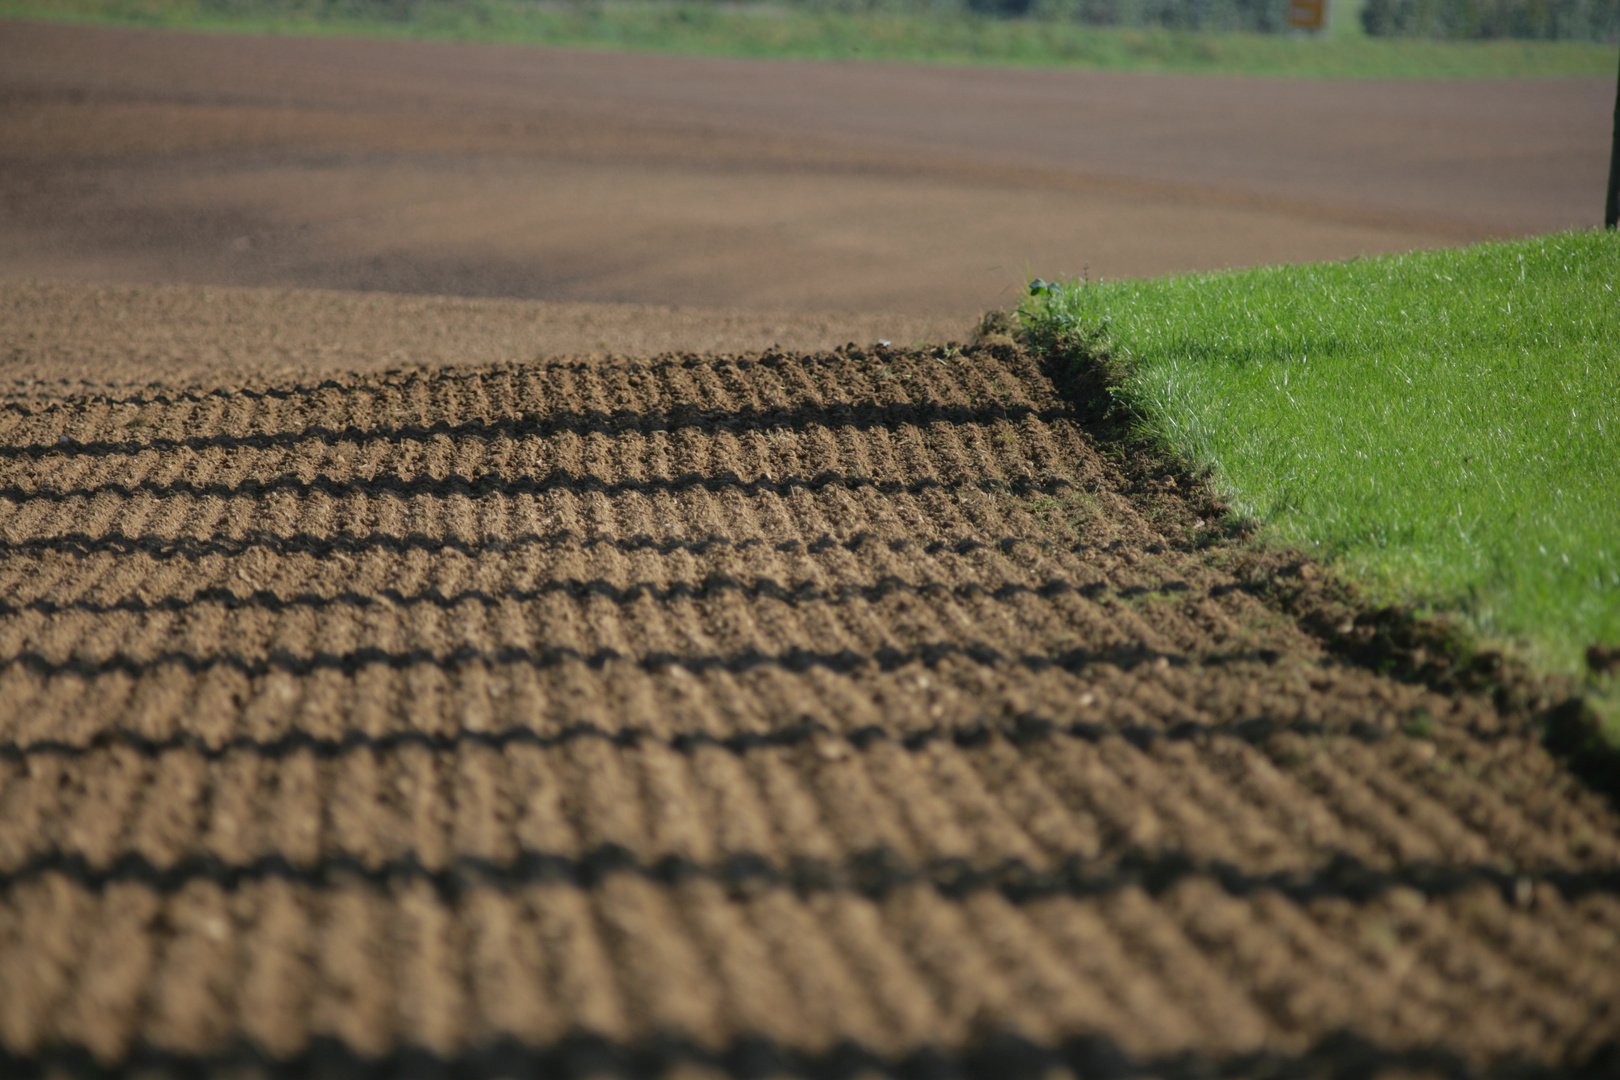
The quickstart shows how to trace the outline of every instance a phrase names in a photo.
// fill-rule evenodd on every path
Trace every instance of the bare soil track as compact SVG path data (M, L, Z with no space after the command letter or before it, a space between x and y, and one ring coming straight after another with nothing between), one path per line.
M1267 597L1269 584L1311 573L1210 539L1214 509L1193 486L1104 440L1034 359L1010 348L848 349L431 366L299 380L252 376L230 388L14 386L0 408L0 1071L185 1075L771 1076L1522 1075L1612 1066L1620 1022L1620 820L1543 752L1521 716L1342 662Z

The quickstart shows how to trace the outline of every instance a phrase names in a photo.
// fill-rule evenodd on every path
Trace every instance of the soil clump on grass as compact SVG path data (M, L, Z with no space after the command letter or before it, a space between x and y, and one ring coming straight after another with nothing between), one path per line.
M1337 654L1277 596L1316 575L1307 564L1269 564L1224 538L1206 492L1108 435L1034 357L1010 346L848 347L833 350L444 362L153 384L15 381L0 402L0 1070L214 1072L646 1075L1105 1075L1457 1073L1601 1065L1620 1030L1620 819L1543 750L1526 709L1386 675Z

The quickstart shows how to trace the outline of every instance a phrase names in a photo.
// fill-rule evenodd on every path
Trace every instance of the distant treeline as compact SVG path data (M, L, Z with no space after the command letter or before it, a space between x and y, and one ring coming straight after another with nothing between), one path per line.
M1360 19L1369 35L1437 38L1458 40L1502 38L1612 42L1620 39L1620 0L1366 0Z
M709 2L721 7L776 3L807 11L821 10L843 14L883 14L944 17L973 15L1097 26L1224 32L1275 33L1288 31L1288 0L667 0L671 7L697 8ZM1453 39L1510 38L1609 42L1620 40L1620 0L1365 0L1360 22L1372 36ZM291 12L318 17L366 17L415 22L428 8L475 8L480 0L199 0L203 8L234 14ZM538 0L557 7L600 5L601 0Z
M1288 0L964 0L965 6L976 13L1005 17L1036 17L1099 26L1160 27L1172 29L1237 32L1280 32L1288 28Z
M1620 41L1620 0L1366 0L1360 19L1368 34L1380 37L1419 37L1461 40L1500 38L1552 40ZM845 11L971 12L1000 17L1050 19L1099 26L1150 27L1190 30L1270 33L1288 31L1288 0L792 0L805 7L830 7Z
M883 11L948 15L967 12L1005 18L1037 18L1099 26L1144 27L1225 32L1274 33L1288 31L1288 0L788 0L797 6L829 8L846 12ZM1369 35L1380 37L1419 37L1460 40L1503 38L1550 40L1620 41L1620 0L1365 0L1360 21Z
M1360 21L1369 35L1381 37L1419 37L1460 40L1499 38L1554 40L1620 41L1620 0L1365 0ZM1279 32L1288 30L1288 0L962 0L969 9L979 13L1007 17L1047 17L1101 26L1155 27L1215 31Z

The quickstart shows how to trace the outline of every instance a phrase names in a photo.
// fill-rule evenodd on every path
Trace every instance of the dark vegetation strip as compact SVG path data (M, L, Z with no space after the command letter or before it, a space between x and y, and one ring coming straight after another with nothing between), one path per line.
M272 1080L450 1080L532 1080L543 1077L661 1080L680 1070L696 1069L744 1080L786 1076L806 1080L856 1080L873 1075L903 1080L1044 1080L1060 1070L1087 1080L1211 1080L1217 1078L1360 1080L1386 1075L1428 1076L1444 1080L1543 1080L1620 1077L1620 1050L1610 1041L1584 1059L1564 1066L1510 1059L1478 1070L1445 1044L1403 1048L1388 1047L1348 1031L1331 1034L1300 1055L1270 1051L1221 1056L1188 1051L1160 1058L1132 1059L1106 1035L1078 1035L1047 1045L1010 1032L990 1029L963 1050L926 1044L889 1056L847 1039L817 1053L805 1052L763 1036L744 1034L717 1050L673 1033L630 1043L577 1034L545 1046L532 1046L503 1037L446 1057L416 1046L398 1049L380 1058L363 1056L336 1037L315 1036L301 1053L283 1059L250 1042L204 1057L137 1043L118 1063L108 1064L82 1045L52 1046L24 1056L0 1047L0 1075L22 1078L67 1077L84 1080L137 1075L162 1080L194 1080L227 1075L251 1075Z
M626 749L648 741L687 755L709 746L737 755L768 749L789 749L827 741L845 743L862 752L877 743L893 743L915 753L941 741L969 750L1001 737L1020 747L1055 738L1074 738L1094 743L1115 735L1145 750L1158 738L1179 741L1233 738L1258 746L1283 731L1307 736L1339 736L1371 743L1391 737L1383 728L1362 721L1341 729L1310 721L1281 722L1263 716L1216 726L1187 720L1168 727L1056 721L1028 712L1005 724L977 722L896 732L872 725L841 733L807 717L779 729L722 736L702 731L662 735L638 726L609 731L591 723L576 723L549 732L518 725L495 731L476 731L460 728L448 735L411 730L375 735L351 730L335 740L296 731L268 741L242 736L214 742L184 732L157 739L126 729L103 730L83 743L48 740L0 743L0 759L24 762L35 755L80 758L117 747L150 758L181 749L215 761L237 752L275 760L306 752L325 760L360 750L387 754L404 747L420 747L436 753L452 753L465 746L482 746L498 751L515 744L551 748L586 739L598 739Z
M813 427L893 430L907 425L921 428L935 423L957 426L1034 419L1045 424L1071 415L1067 406L1041 410L1025 405L988 403L979 407L933 403L879 403L870 401L790 408L704 408L695 406L648 412L631 410L549 411L519 419L514 417L376 427L311 425L295 431L238 435L222 433L175 438L155 437L142 440L80 440L64 437L55 442L0 446L0 460L39 459L50 455L131 456L149 452L285 449L315 442L328 446L427 441L436 438L489 441L500 438L540 438L558 435L621 434L699 428L707 432L795 431Z
M877 479L858 473L841 473L825 470L810 476L789 475L779 479L757 478L747 481L731 470L706 475L690 472L666 479L614 480L556 469L543 476L504 477L489 473L472 478L453 473L442 478L425 475L406 477L393 474L341 480L321 475L306 481L289 472L268 479L248 478L235 483L145 480L127 484L114 482L57 490L12 484L0 487L0 499L16 502L57 503L106 495L169 497L258 498L281 491L303 496L319 493L334 498L392 496L403 498L426 496L431 498L542 495L563 491L578 495L597 494L614 497L632 493L648 496L698 490L784 497L796 490L818 491L829 488L869 489L885 495L916 495L929 491L956 493L968 491L1010 495L1056 494L1073 490L1076 482L1063 478L1001 480L988 477L962 482L945 481L930 477L907 481Z
M258 881L277 880L323 890L358 881L383 890L409 883L427 883L449 904L466 894L489 889L508 891L547 883L593 890L617 875L629 875L672 888L688 881L714 881L739 899L784 888L804 897L828 893L853 893L878 901L901 889L921 886L953 901L992 891L1019 905L1053 897L1086 899L1137 887L1156 897L1186 880L1213 880L1231 896L1242 898L1271 890L1301 904L1325 898L1369 904L1396 887L1415 890L1430 898L1442 898L1482 884L1497 889L1510 904L1527 899L1539 883L1551 884L1569 901L1593 894L1620 895L1620 868L1513 873L1491 865L1408 864L1389 870L1374 869L1348 853L1335 852L1314 868L1255 874L1224 862L1197 860L1181 852L1131 849L1110 858L1065 857L1054 869L1040 870L1017 858L979 867L962 858L937 859L915 866L890 848L870 848L841 861L798 857L779 865L759 853L736 853L712 865L673 853L648 862L620 844L604 844L580 856L530 851L502 864L477 856L457 856L440 869L425 867L415 854L374 861L347 852L324 854L312 863L298 865L278 853L236 866L212 855L187 857L161 868L137 852L126 852L104 866L93 866L79 853L43 852L13 871L0 873L0 893L48 875L59 875L92 890L137 883L169 896L203 880L230 891Z
M341 653L319 651L300 654L277 650L255 658L232 652L206 654L182 650L163 650L141 658L120 652L100 657L73 656L59 659L31 649L0 658L0 671L19 667L44 677L63 676L94 678L116 673L138 677L168 668L179 668L195 674L228 669L255 679L277 671L304 676L321 670L350 674L376 666L397 670L420 666L453 669L472 665L521 666L541 671L577 663L598 670L619 661L653 673L675 667L693 672L724 671L736 674L771 667L802 673L817 668L850 675L871 669L890 672L915 663L932 669L948 661L964 661L988 667L1016 667L1035 672L1061 669L1076 673L1104 662L1126 670L1160 660L1177 667L1276 662L1280 654L1268 649L1186 655L1159 651L1134 643L1098 652L1079 647L1054 654L1007 654L983 642L932 642L903 649L886 646L865 654L849 649L822 651L795 647L773 654L751 648L730 654L647 653L636 658L605 647L588 653L564 646L480 648L465 644L439 654L427 648L392 650L372 646Z
M471 540L457 536L433 537L420 532L398 535L379 533L324 536L303 532L284 535L256 529L241 536L167 537L145 534L71 532L18 540L0 539L0 558L48 554L90 556L104 553L196 561L211 556L237 556L253 550L327 557L338 554L361 555L376 552L396 554L419 551L435 554L452 551L469 557L532 548L593 550L602 546L625 552L705 554L717 550L747 550L769 546L776 551L817 554L837 550L856 552L870 542L897 552L917 548L930 556L947 552L962 555L989 548L1008 554L1021 543L1050 550L1049 541L1020 536L923 541L907 537L884 538L864 529L842 540L827 534L805 541L794 538L773 542L761 537L737 538L714 534L691 538L655 537L642 534L627 537L587 536L568 530ZM1165 553L1166 546L1115 540L1103 545L1082 542L1060 545L1070 553L1136 551L1154 555Z
M431 607L450 610L467 602L490 608L509 602L528 603L560 595L580 601L601 600L624 607L645 599L660 603L713 600L727 595L749 600L771 600L790 605L821 603L877 602L896 595L967 600L978 598L1007 603L1028 595L1047 599L1072 593L1096 601L1109 597L1131 600L1153 595L1171 596L1193 591L1185 582L1171 581L1154 588L1136 585L1114 590L1100 582L1078 585L1056 578L1032 585L1004 582L991 588L976 582L953 585L932 581L910 582L889 574L870 584L849 583L822 587L809 580L787 585L765 576L745 580L716 572L696 581L667 583L635 582L620 586L604 579L553 578L531 587L508 587L495 590L467 589L446 594L434 586L412 594L389 588L364 593L349 591L326 595L307 591L287 596L263 589L241 594L223 586L201 589L188 596L166 596L155 600L131 594L106 602L83 599L63 602L42 598L13 604L0 598L0 618L29 612L50 615L73 612L86 614L184 612L204 604L266 611Z

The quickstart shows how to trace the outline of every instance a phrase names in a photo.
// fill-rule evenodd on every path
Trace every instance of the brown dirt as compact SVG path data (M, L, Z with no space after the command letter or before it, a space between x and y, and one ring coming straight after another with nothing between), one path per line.
M810 351L835 348L853 340L911 345L969 338L972 320L935 316L841 312L760 312L637 305L387 295L296 289L201 288L177 285L127 286L0 281L0 324L8 332L0 348L0 382L25 387L88 384L96 387L200 384L215 390L229 377L316 378L332 373L381 370L405 364L481 363L614 354L648 356L668 352L729 352L775 348Z
M6 278L346 289L757 311L934 313L959 323L1012 299L1028 274L1124 276L1370 254L1598 224L1613 99L1612 79L1384 83L1188 77L640 56L442 43L250 38L0 22L0 271Z
M1458 670L1429 637L1353 604L1308 564L1234 544L1206 493L1096 423L1086 385L1062 387L1015 349L944 347L1030 265L1113 275L1382 250L1581 224L1600 175L1608 87L1601 80L1405 87L620 57L449 45L197 37L0 23L0 324L8 329L0 367L0 1074L987 1077L1488 1075L1614 1066L1620 1026L1620 818L1540 747L1546 700L1487 665ZM456 294L412 298L322 288Z
M552 1075L901 1075L1010 1077L1315 1073L1441 1075L1603 1065L1620 1035L1620 818L1541 750L1524 710L1381 675L1338 657L1272 598L1314 571L1221 541L1205 494L1099 435L1034 360L1012 348L850 348L829 352L440 363L293 378L248 371L224 385L13 384L0 421L0 1072L149 1068L158 1073Z

